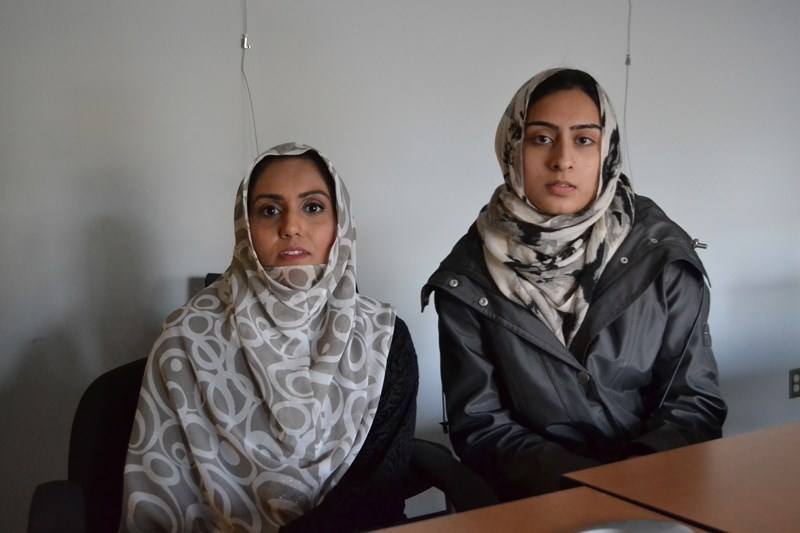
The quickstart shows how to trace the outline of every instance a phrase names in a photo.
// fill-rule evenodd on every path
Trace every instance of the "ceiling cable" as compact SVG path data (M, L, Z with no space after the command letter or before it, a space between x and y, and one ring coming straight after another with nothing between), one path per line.
M625 79L624 104L623 111L623 123L625 150L629 173L632 180L632 173L633 175L630 151L628 144L628 127L627 120L628 100L629 80L631 60L631 29L632 7L632 0L628 0L627 42L626 56L625 61L626 70Z
M260 153L255 115L251 91L245 68L245 58L247 50L251 49L251 44L247 32L247 0L242 0L243 30L241 38L241 72L248 98L249 106L251 117L256 154Z

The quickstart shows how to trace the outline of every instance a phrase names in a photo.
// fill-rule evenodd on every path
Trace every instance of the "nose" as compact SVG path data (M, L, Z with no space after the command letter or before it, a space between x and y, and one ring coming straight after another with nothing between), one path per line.
M574 161L571 147L567 142L559 141L554 144L551 160L551 169L564 171L572 168Z
M300 216L292 210L287 210L281 220L280 231L280 236L284 238L289 238L301 234L301 223Z

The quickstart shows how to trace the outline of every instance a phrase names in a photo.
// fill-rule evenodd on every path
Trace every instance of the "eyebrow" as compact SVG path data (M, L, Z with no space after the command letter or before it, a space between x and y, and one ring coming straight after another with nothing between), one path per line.
M316 195L321 195L331 200L330 195L326 192L320 189L303 192L298 195L299 198L305 198ZM285 197L283 195L275 194L263 193L258 195L250 200L254 202L257 200L264 198L278 201L282 201Z
M559 131L560 129L558 126L552 123L544 121L532 121L525 123L525 128L532 126L540 126ZM580 124L568 127L570 131L573 131L585 129L596 129L602 132L602 129L599 125L590 123L588 124Z

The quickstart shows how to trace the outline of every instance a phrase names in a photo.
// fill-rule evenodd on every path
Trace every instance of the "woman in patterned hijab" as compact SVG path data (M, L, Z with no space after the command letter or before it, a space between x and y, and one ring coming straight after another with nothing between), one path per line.
M403 516L403 501L399 488L407 468L414 425L417 379L416 358L408 331L391 306L359 294L356 287L355 230L347 190L328 159L311 147L291 143L273 147L259 158L238 189L234 216L236 243L232 263L222 277L168 317L148 361L126 462L123 527L125 531L271 531L325 527L340 530L366 529L391 524Z

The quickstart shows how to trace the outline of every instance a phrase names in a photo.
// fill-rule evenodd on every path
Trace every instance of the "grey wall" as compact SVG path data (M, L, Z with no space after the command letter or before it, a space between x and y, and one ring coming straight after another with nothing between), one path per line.
M232 214L235 188L256 151L241 74L242 2L233 0L60 0L0 1L0 419L0 514L11 531L23 531L31 492L37 483L65 475L70 421L82 390L102 371L146 354L165 315L188 299L190 278L226 268L233 247ZM366 1L249 1L248 31L253 45L246 59L261 149L289 139L310 143L329 155L350 187L359 228L359 273L362 292L395 303L413 333L421 364L418 433L437 438L440 405L435 311L419 312L418 289L501 181L493 151L494 128L513 91L534 72L557 64L592 71L608 90L622 116L628 3L623 0ZM788 368L800 367L800 283L798 138L800 69L800 3L793 1L634 1L631 41L632 61L627 123L633 183L638 192L655 198L689 233L710 244L702 255L712 280L712 332L731 413L725 429L728 435L800 419L800 400L788 400Z

